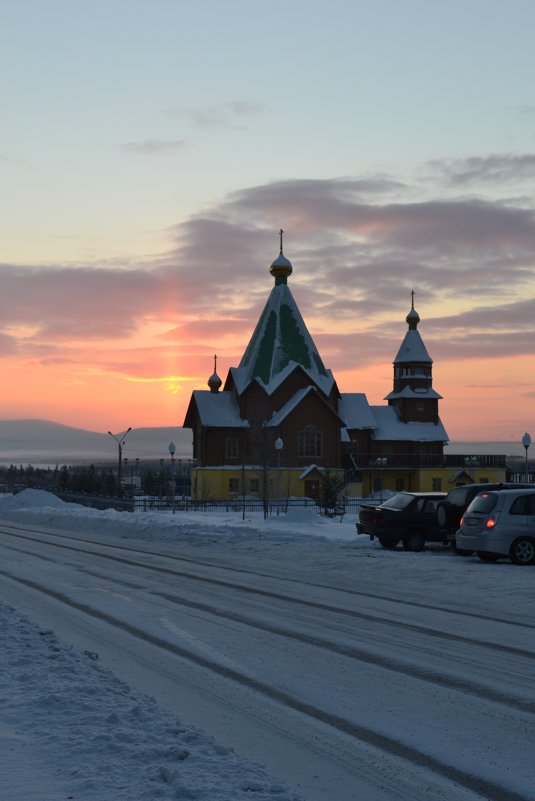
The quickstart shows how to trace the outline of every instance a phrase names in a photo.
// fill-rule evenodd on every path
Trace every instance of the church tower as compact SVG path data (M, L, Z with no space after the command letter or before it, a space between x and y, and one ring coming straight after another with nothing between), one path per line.
M397 409L402 422L439 422L438 407L438 402L442 397L432 388L432 360L428 353L417 327L420 321L420 317L414 307L414 292L411 292L411 308L406 317L408 329L393 363L394 368L393 391L386 396L389 406L393 406Z

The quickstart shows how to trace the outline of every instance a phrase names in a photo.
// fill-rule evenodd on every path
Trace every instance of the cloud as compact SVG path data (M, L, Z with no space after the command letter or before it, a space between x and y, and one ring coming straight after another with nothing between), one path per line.
M105 371L154 380L161 376L209 376L215 352L221 376L239 361L274 282L268 271L279 250L278 229L285 228L284 251L295 269L288 283L326 364L335 371L366 365L383 365L387 374L405 331L411 290L416 290L416 306L422 318L420 329L434 360L506 358L518 354L535 354L535 220L533 208L486 198L415 198L417 189L384 175L279 181L241 189L170 229L170 249L145 263L85 265L0 266L0 353L7 357L23 353L43 364L88 362Z
M135 155L164 156L173 155L185 147L187 143L183 140L172 140L146 139L146 140L123 143L118 145L119 149L127 153Z
M439 171L451 186L466 186L470 184L502 184L506 182L531 181L535 175L535 154L519 154L504 153L500 154L492 154L484 157L478 156L454 160L432 161L428 164Z
M261 112L262 108L262 104L254 101L231 101L222 103L199 106L193 106L171 109L170 113L174 115L184 117L190 120L196 127L208 129L212 128L229 127L240 127L236 123L244 118L254 116Z

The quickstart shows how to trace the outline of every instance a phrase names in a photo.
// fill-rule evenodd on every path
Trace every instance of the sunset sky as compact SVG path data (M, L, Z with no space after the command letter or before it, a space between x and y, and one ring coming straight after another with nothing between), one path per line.
M0 242L0 419L41 418L98 431L181 425L192 389L205 388L217 352L219 375L238 363L274 282L267 269L278 253L278 229L285 229L284 251L295 269L288 283L326 366L331 367L341 391L366 392L370 403L381 403L392 387L392 363L405 332L411 289L421 318L419 329L433 361L434 388L442 394L441 417L452 440L519 440L527 430L535 437L535 7L533 0L375 0L226 0L4 0L1 10Z

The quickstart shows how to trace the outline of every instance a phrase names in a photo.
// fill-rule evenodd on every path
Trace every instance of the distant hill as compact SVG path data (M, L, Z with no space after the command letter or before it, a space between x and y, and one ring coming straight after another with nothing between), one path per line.
M100 433L68 426L44 420L0 420L0 463L5 463L38 465L43 464L69 464L114 461L118 459L118 444L105 432ZM191 442L192 436L191 431L176 427L133 428L126 437L123 455L129 459L150 459L169 458L168 445L172 440L176 446L175 458L191 458L192 454Z

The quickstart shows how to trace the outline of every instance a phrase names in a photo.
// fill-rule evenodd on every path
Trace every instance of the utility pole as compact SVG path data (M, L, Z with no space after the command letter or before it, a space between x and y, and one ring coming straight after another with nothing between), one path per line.
M124 433L115 435L110 431L106 432L116 441L118 448L118 475L119 495L122 495L122 451L125 441L127 434L132 430L130 426Z

